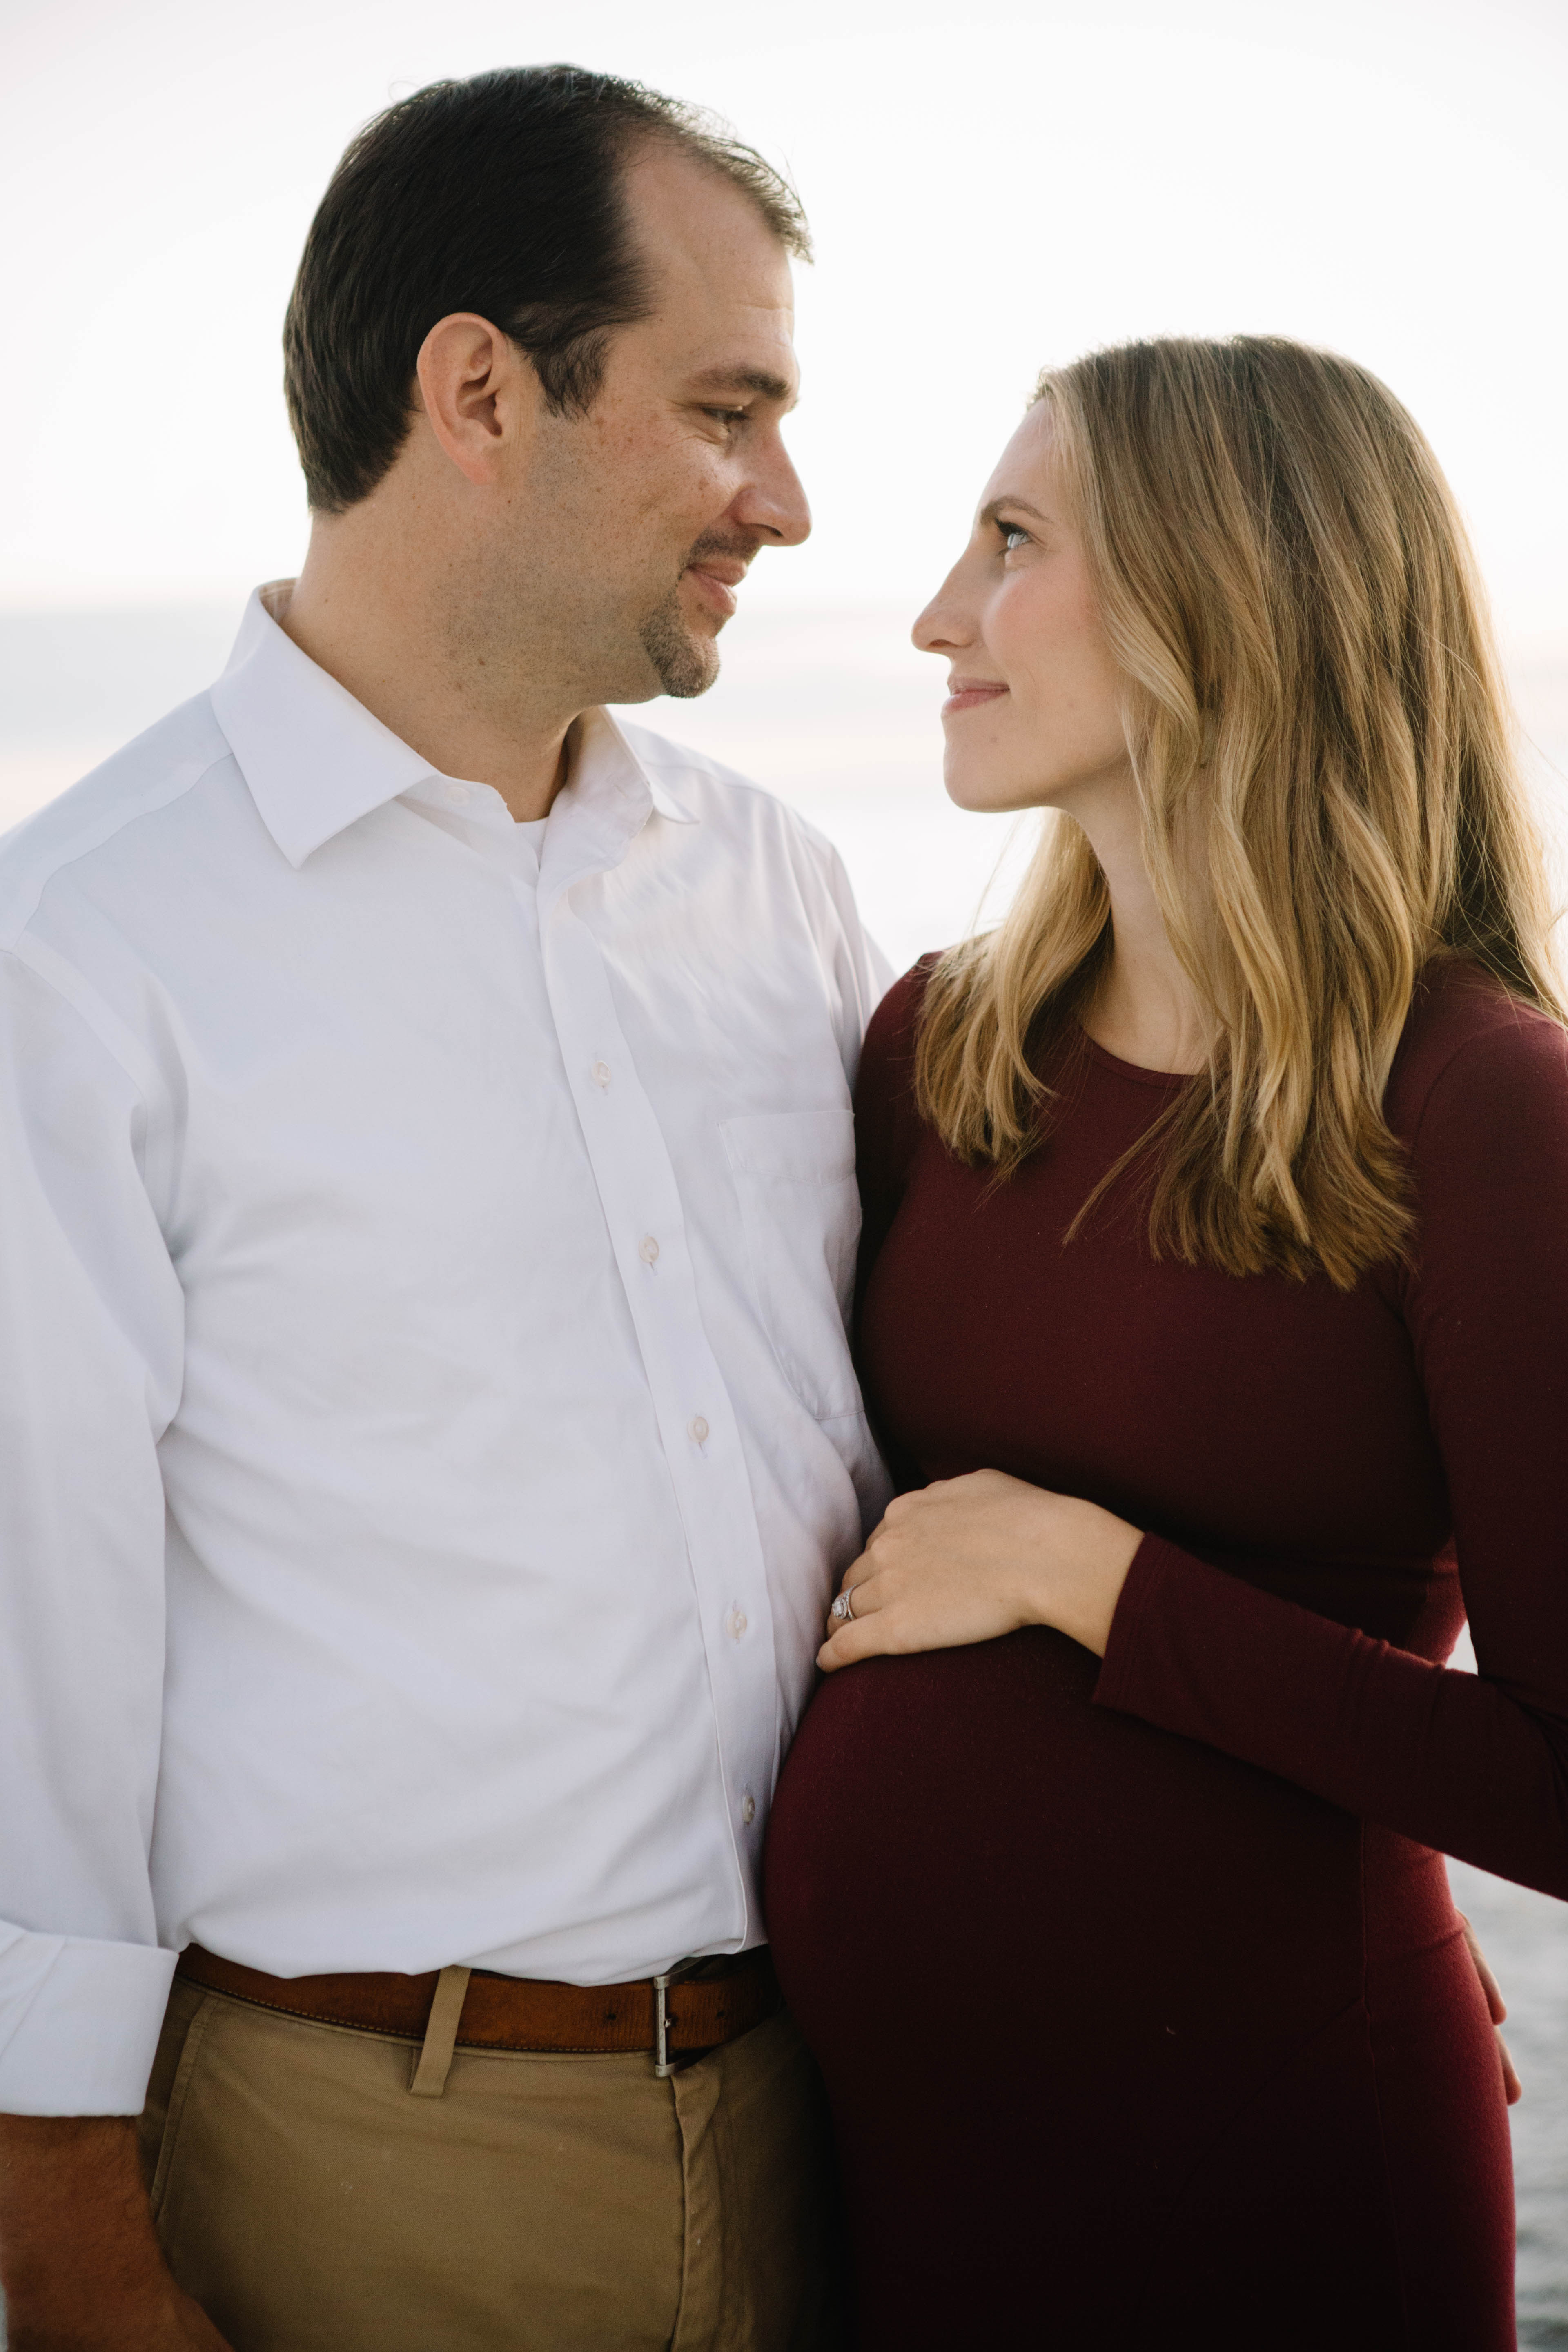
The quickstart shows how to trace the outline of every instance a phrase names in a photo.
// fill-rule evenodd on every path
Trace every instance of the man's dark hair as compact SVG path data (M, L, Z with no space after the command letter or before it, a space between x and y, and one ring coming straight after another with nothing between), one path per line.
M660 141L709 165L746 194L789 252L809 258L808 231L797 196L777 172L712 118L633 82L563 65L496 70L467 80L436 82L385 110L359 133L342 157L312 222L289 307L284 330L286 398L313 510L338 514L365 497L388 471L407 432L418 352L432 325L456 310L488 318L526 352L555 412L585 411L599 387L611 331L647 314L651 299L623 201L624 165L637 146Z

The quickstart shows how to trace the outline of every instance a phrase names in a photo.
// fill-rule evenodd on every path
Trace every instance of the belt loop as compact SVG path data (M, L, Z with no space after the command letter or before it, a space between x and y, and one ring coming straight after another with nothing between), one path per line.
M410 2095L438 2098L444 2093L471 1973L468 1967L449 1966L440 1970L424 2038L409 2084Z

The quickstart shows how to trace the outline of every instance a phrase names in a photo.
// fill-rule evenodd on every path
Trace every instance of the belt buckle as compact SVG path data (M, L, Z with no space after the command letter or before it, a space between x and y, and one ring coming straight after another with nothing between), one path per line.
M701 1964L699 1960L689 1960L663 1974L656 1974L652 1979L655 1992L656 2078L668 2078L679 2070L679 2060L670 2058L668 2045L669 2032L672 2021L669 2016L668 1998L670 1988L689 1979Z

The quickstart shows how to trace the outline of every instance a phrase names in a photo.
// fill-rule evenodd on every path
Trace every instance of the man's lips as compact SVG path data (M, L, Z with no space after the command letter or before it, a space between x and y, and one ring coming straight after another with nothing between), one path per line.
M951 682L949 694L941 709L943 718L993 702L1010 691L1005 685L990 681L956 678Z
M727 617L738 609L734 591L746 577L747 563L740 559L713 557L688 565L686 575L696 582L700 591L716 610Z

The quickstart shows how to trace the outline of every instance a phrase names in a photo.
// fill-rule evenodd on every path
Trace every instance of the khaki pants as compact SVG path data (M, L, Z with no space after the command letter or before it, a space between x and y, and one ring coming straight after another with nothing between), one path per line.
M457 2052L440 2097L410 2095L417 2043L291 2018L176 1980L152 2078L141 2134L159 2231L174 2274L240 2352L811 2352L840 2343L831 2236L837 2204L821 2085L794 2023L784 2014L661 2081L649 2056Z

